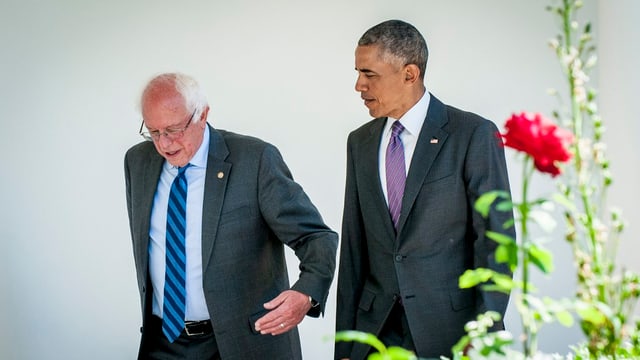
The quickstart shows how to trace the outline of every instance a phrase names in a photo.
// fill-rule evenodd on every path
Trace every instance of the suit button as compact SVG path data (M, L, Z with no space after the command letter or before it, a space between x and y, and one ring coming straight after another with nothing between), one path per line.
M395 261L397 262L401 262L403 260L403 256L401 255L396 255L395 257Z

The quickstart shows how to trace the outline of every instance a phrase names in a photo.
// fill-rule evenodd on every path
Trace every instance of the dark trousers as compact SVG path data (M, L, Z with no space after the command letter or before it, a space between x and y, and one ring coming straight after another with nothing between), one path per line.
M409 327L404 309L400 303L396 303L394 307L387 318L385 323L378 337L386 347L393 346L399 346L415 352L415 347Z
M142 341L138 359L145 360L221 360L214 334L190 336L188 336L184 330L181 334L173 343L169 343L162 331L162 320L155 316L151 316L143 330Z

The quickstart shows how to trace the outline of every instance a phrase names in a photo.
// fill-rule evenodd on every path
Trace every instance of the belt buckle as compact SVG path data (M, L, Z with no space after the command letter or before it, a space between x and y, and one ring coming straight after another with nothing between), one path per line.
M204 330L202 330L199 332L192 332L189 330L189 326L192 325L199 323L199 321L187 321L189 322L185 322L185 331L188 336L194 336L203 335L205 334Z

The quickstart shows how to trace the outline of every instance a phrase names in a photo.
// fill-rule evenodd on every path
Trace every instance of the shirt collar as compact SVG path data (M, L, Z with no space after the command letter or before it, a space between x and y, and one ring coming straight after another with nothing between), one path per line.
M205 126L205 129L203 137L203 141L198 150L190 162L191 166L203 168L206 168L209 147L210 139L210 131L209 126Z

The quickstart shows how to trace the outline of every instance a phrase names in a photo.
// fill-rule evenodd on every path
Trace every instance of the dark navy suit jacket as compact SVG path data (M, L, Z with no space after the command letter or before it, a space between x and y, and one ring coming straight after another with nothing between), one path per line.
M464 324L486 310L494 310L504 315L509 296L493 292L484 292L477 288L461 290L458 286L458 279L468 268L487 267L510 275L508 267L495 264L493 254L497 244L484 235L488 229L515 237L513 229L504 230L502 225L512 217L512 213L494 213L486 220L473 210L474 202L481 194L493 190L510 190L503 148L495 124L477 115L448 106L431 95L427 116L420 133L408 173L397 235L394 229L379 180L378 151L386 118L375 119L352 132L348 138L346 187L339 268L336 330L357 330L378 334L395 301L400 297L419 357L437 358L441 355L451 356L450 349L464 334ZM364 359L369 347L359 344L341 342L336 344L335 358Z

